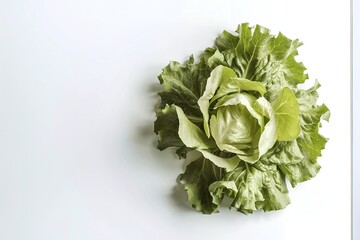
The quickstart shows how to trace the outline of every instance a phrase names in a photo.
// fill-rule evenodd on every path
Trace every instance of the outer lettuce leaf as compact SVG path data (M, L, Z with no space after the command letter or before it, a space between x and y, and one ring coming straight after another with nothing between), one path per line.
M274 70L281 70L283 77L290 83L296 85L299 83L303 83L307 78L308 80L308 75L304 73L306 69L303 64L296 61L295 58L298 55L297 48L303 44L297 39L291 40L286 37L280 32L277 37L270 40L268 48L271 56L271 60L280 64L281 69L275 69L268 65L266 69L270 71L270 68Z
M258 25L253 28L246 23L238 26L237 32L240 36L235 36L225 31L215 40L215 45L221 52L224 56L225 60L237 74L239 77L261 82L265 85L267 89L266 98L271 102L275 99L279 91L284 87L295 88L297 84L302 83L309 77L304 72L306 69L302 63L296 61L295 58L298 54L297 48L303 44L298 40L290 40L280 33L275 37L269 34L269 30Z
M213 69L217 67L218 66L224 66L228 65L226 64L224 55L218 50L216 49L214 53L207 59L207 63L209 67Z
M320 165L316 163L312 163L309 159L310 158L304 158L302 161L296 164L294 164L278 165L281 170L289 180L292 186L293 187L294 187L299 183L306 181L316 176L320 169Z
M213 203L217 205L220 205L225 195L235 195L238 191L238 190L234 181L218 181L213 183L209 186L209 190L211 195L213 199Z
M229 196L234 199L231 206L244 213L248 214L261 208L265 200L263 194L262 189L263 185L262 172L254 168L247 169L245 163L226 175L225 178L228 181L234 181L237 187L238 191Z
M233 35L227 31L223 31L221 35L215 40L215 46L221 51L225 51L229 49L236 49L234 48L238 45L239 39L239 37Z
M297 90L296 96L299 104L300 114L300 126L301 128L300 135L296 141L299 149L304 157L301 161L295 164L283 164L278 166L289 180L293 187L300 183L308 180L316 176L320 169L320 166L317 162L317 158L321 156L321 152L325 147L327 139L319 134L319 128L321 125L321 119L329 121L330 114L329 109L323 104L319 106L317 104L318 94L316 90L320 87L320 84L316 81L313 87L306 90ZM295 159L293 151L285 151L288 159L289 158Z
M277 140L282 141L291 141L295 139L299 136L300 132L299 115L299 107L294 93L287 87L286 87L281 90L279 95L272 104L273 108L275 112L275 116L277 123Z
M187 116L202 117L200 110L197 104L198 100L205 90L206 82L211 70L204 62L194 63L194 59L192 55L184 65L177 62L170 62L168 66L165 67L162 72L159 76L159 80L165 89L159 93L161 99L160 108L164 108L167 103L169 105L174 104L182 108Z
M300 162L304 159L304 155L302 153L296 140L292 140L294 141L286 142L277 142L277 144L268 152L263 156L261 160L265 162L274 164L279 165L281 165L286 164L286 165L299 163Z
M239 69L234 67L236 63L236 56L235 49L239 41L239 37L235 36L230 33L226 31L222 31L224 32L215 40L215 47L221 51L221 52L224 56L226 64L234 70L239 77L241 74L239 70Z
M181 139L179 135L179 120L175 105L169 106L167 103L163 109L158 109L156 112L157 119L154 123L154 132L159 135L158 149L163 150L170 147L174 147L177 148L176 152L180 158L186 158L187 152L193 149L186 146ZM206 142L209 142L208 138Z
M263 173L264 185L265 186L264 191L264 195L265 199L263 207L262 207L264 211L266 211L279 210L285 208L289 203L290 205L290 200L288 194L288 192L285 180L285 176L279 171L276 171L271 173L266 173L268 172Z
M189 202L193 208L206 214L210 214L214 212L218 212L218 205L222 198L222 194L216 193L214 187L212 187L212 191L215 192L211 194L209 190L210 185L217 181L221 180L224 174L224 169L219 168L210 161L202 157L195 161L191 162L186 168L185 172L179 176L180 183L182 183L187 193ZM214 194L217 196L213 199Z
M176 109L174 105L170 106L166 104L163 109L157 109L156 114L157 118L154 124L154 132L160 136L158 144L158 149L163 150L169 147L184 147L185 145L181 140L178 134L179 121L177 116Z
M273 167L265 167L261 168L261 163L257 162L256 165L249 165L245 163L226 175L225 178L228 181L234 181L238 189L238 192L231 192L229 196L235 199L234 200L231 206L246 214L252 213L254 211L261 209L265 211L284 209L290 202L284 176Z
M257 25L254 29L250 28L246 23L238 26L237 31L239 35L239 41L235 49L236 56L237 56L236 63L241 73L240 77L252 80L260 66L266 63L264 61L269 53L268 47L271 36L268 29Z
M265 187L264 190L264 195L265 199L263 207L264 211L279 210L284 208L291 202L288 195L288 191L285 180L285 176L279 170L277 166L272 164L267 164L261 161L257 161L254 167L262 172L263 172L263 182Z
M297 94L299 101L299 106L301 111L300 118L301 131L300 135L298 139L299 146L305 156L309 157L309 158L312 163L316 163L317 157L321 156L321 150L324 149L327 141L328 140L319 134L319 128L321 125L321 119L329 121L330 114L329 110L325 104L320 105L319 107L316 103L318 96L316 89L321 86L316 81L315 86L307 90L299 90Z
M181 157L185 158L187 153L190 149L181 142L180 137L174 135L174 133L178 131L178 120L174 113L174 109L168 113L167 106L175 104L182 109L189 120L200 127L203 123L202 114L197 103L198 100L205 90L206 82L211 70L203 60L198 63L194 63L193 55L183 64L173 61L169 63L169 65L164 68L158 78L165 89L157 94L162 98L157 113L157 119L154 127L155 133L160 135L158 147L161 150L172 146L177 148L177 154Z

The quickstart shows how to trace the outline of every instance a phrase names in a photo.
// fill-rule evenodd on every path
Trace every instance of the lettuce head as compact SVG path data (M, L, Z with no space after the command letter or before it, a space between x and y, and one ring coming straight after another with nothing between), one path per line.
M216 212L224 197L232 199L231 207L246 214L262 209L266 211L284 209L290 202L286 180L293 186L314 177L320 169L317 159L328 140L320 135L321 119L329 120L330 110L323 104L317 105L319 82L315 82L314 86L308 89L301 89L297 86L309 79L303 64L294 59L298 55L297 48L303 44L297 40L291 40L280 33L276 36L272 35L268 29L258 25L252 27L245 23L239 25L235 35L226 31L216 38L214 46L205 49L196 63L192 55L184 64L173 61L166 66L158 77L164 89L159 94L161 101L156 113L157 118L154 125L154 132L159 135L158 149L163 150L170 147L175 148L180 158L186 158L188 151L198 151L200 157L187 165L184 173L180 174L179 180L187 192L189 201L193 208L207 214Z

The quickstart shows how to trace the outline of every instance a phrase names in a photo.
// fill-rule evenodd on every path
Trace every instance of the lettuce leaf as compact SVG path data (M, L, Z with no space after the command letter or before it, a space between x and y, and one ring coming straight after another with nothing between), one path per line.
M188 164L185 172L179 176L179 180L181 184L183 184L186 191L188 195L189 202L193 208L206 214L217 212L218 206L224 196L222 193L217 195L214 201L213 196L209 190L210 185L222 179L224 174L224 170L218 167L210 161L202 157Z
M295 95L288 87L284 87L278 96L272 104L273 108L275 112L275 116L277 124L277 139L280 141L290 141L295 139L299 136L300 132L299 115L299 107Z
M203 115L204 121L204 126L205 132L208 137L210 137L209 125L208 120L209 122L209 115L208 110L210 105L210 101L214 96L216 91L221 84L229 79L233 77L236 77L236 74L229 68L221 66L218 66L212 71L210 76L208 80L207 81L206 88L204 93L200 98L199 97L198 104Z

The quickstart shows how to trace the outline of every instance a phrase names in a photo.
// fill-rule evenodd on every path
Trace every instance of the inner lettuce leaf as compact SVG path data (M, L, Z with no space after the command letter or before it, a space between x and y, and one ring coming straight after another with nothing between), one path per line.
M184 187L187 193L189 202L193 208L205 214L217 212L225 197L231 200L230 207L245 214L250 214L258 210L268 211L284 209L290 202L286 180L293 187L316 176L320 169L318 159L328 140L319 133L322 120L329 120L330 112L325 104L317 104L319 84L316 80L314 86L308 89L301 89L297 87L308 79L305 66L294 58L298 55L298 48L303 44L298 40L291 40L282 34L272 35L269 29L258 25L253 27L244 22L238 26L234 34L224 30L215 40L214 46L206 48L197 61L191 56L184 64L173 61L164 68L159 76L159 80L164 89L158 93L161 99L156 115L154 126L154 132L159 135L158 148L162 150L173 147L180 158L186 158L189 151L198 152L198 158L187 165L184 173L180 174L179 181Z
M209 111L210 102L209 102L214 96L216 91L221 84L225 81L233 77L236 77L236 74L229 68L221 66L217 66L211 73L210 77L208 78L205 91L198 101L198 104L203 115L204 121L204 128L205 132L208 137L210 136L208 121L209 121L209 116L208 109Z

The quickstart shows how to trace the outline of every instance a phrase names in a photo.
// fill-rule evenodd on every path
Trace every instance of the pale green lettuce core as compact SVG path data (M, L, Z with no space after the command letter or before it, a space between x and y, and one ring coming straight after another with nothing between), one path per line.
M158 149L163 150L173 146L180 158L186 158L189 151L198 152L199 158L187 165L185 172L180 175L179 180L186 190L189 202L193 208L207 214L218 212L218 208L225 196L232 200L231 207L245 214L249 214L260 209L267 211L283 209L290 203L286 182L286 178L293 187L316 176L321 168L317 161L328 140L320 134L321 120L329 120L330 113L325 104L317 105L319 83L316 81L313 87L303 90L298 88L298 84L305 82L308 77L303 64L294 59L298 54L297 48L303 44L298 39L292 40L280 33L276 36L272 35L269 30L258 25L252 27L245 23L239 25L235 34L225 31L216 38L214 46L205 49L196 63L192 55L184 64L174 61L164 68L158 79L164 88L159 94L161 102L156 114L154 130L159 136Z
M219 108L216 115L212 115L210 122L210 127L212 135L216 142L220 150L230 152L237 154L244 154L247 150L252 150L253 146L257 147L256 141L259 137L260 133L260 127L257 121L249 112L245 106L241 105L231 105Z

